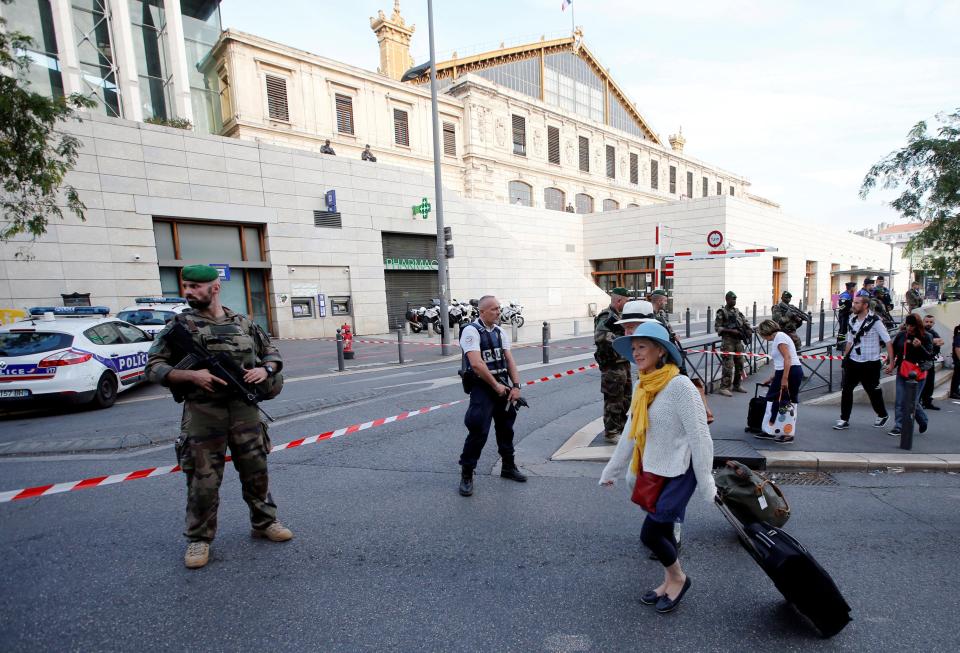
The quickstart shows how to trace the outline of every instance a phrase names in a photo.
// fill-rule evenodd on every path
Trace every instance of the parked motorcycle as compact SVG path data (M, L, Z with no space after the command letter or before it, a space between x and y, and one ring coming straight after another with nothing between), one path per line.
M517 303L511 302L506 306L501 305L500 320L501 324L515 324L518 328L523 326L524 320L522 313L523 307Z
M449 325L451 329L458 325L466 325L471 321L470 316L470 305L465 302L460 302L454 298L448 307Z
M432 326L435 333L442 334L444 328L440 321L440 300L434 299L430 307L422 306L416 309L408 309L406 316L408 322L413 333L418 333Z

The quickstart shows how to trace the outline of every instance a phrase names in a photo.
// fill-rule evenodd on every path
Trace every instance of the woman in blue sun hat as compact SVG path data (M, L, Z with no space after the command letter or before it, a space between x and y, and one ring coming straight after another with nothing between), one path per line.
M608 487L614 485L614 479L624 474L634 502L639 503L647 512L641 532L641 540L656 556L664 568L664 581L641 597L642 604L655 605L659 614L675 610L692 583L680 566L673 524L683 522L687 505L698 487L703 498L712 504L717 489L712 474L713 446L700 394L689 378L679 374L681 355L660 323L648 322L640 325L631 336L616 338L614 347L621 356L634 360L640 370L623 434L609 462L601 474L600 485Z

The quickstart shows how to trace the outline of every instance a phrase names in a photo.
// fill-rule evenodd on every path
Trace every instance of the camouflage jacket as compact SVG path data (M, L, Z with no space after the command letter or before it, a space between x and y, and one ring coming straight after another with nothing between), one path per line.
M905 300L909 309L912 310L921 306L922 307L923 299L919 292L911 288L905 294Z
M594 338L597 349L594 356L601 369L621 364L629 364L629 361L620 356L613 348L613 342L616 338L625 335L622 326L614 323L622 316L610 306L600 312L595 319L595 325Z
M669 321L669 315L665 309L661 309L655 313L655 317L666 330L668 333L669 339L680 348L679 340L672 328Z
M788 308L789 305L782 301L772 308L772 319L778 323L783 331L788 333L795 332L801 325L803 321L791 314Z
M168 387L167 377L184 354L173 349L165 340L164 336L175 322L181 322L193 335L195 340L214 353L220 352L228 355L241 367L249 369L271 362L279 371L284 363L277 348L273 346L268 335L246 316L224 307L224 315L220 320L213 321L189 308L180 313L158 334L149 351L146 372L147 379ZM209 393L195 387L189 390L188 399L202 398L216 400L230 399L231 391L224 389Z
M874 299L888 311L893 308L893 302L888 289L885 287L877 288L874 293Z
M715 318L714 331L723 338L731 338L737 340L743 340L744 328L747 324L745 316L735 307L731 309L724 306L717 309ZM737 331L737 334L725 333L721 333L721 329L732 329Z

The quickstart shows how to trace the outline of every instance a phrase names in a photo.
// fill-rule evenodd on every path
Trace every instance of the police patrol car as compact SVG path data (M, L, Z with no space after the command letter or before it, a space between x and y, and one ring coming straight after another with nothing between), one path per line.
M162 330L167 323L176 315L188 307L185 299L181 297L141 297L135 299L135 305L127 307L117 314L117 318L134 325L145 331L155 334Z
M63 399L75 403L90 403L99 408L109 407L115 402L117 394L145 380L145 367L153 336L127 322L107 317L110 310L106 307L36 307L29 309L31 317L0 327L0 405L19 404L39 400Z

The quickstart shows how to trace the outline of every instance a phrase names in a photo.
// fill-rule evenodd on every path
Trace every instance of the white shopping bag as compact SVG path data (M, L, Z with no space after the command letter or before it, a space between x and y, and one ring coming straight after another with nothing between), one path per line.
M762 424L762 429L764 433L776 436L780 435L791 436L796 436L797 406L788 400L779 404L779 410L774 412L775 401L767 401L767 406Z

